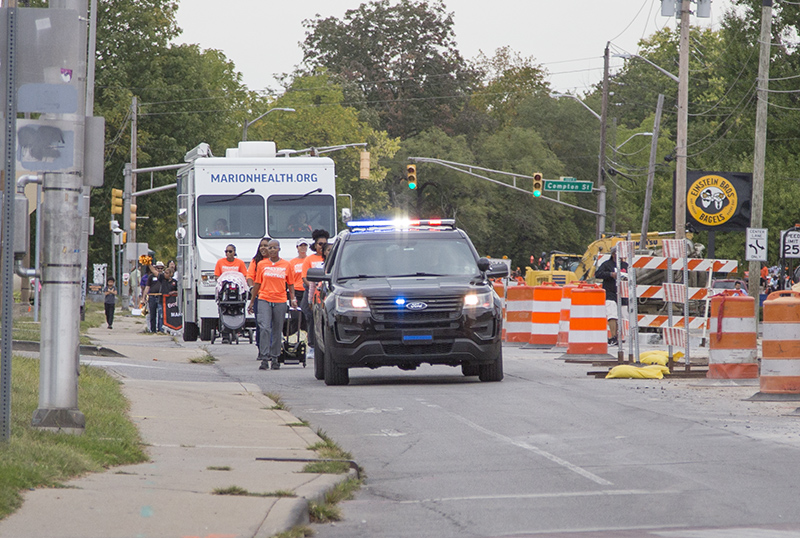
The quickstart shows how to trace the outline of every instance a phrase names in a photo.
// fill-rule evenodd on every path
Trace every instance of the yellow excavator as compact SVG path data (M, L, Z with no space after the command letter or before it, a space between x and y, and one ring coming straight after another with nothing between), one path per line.
M620 242L629 240L627 235L605 235L600 239L595 241L590 244L584 254L570 254L558 251L551 251L546 270L536 270L530 267L526 267L525 280L527 285L533 286L548 282L552 282L562 285L576 281L592 281L597 264L596 262L599 256L609 252L611 248ZM644 251L637 249L637 254L644 254L659 255L664 239L674 238L675 232L648 232L646 242L646 247ZM641 234L637 233L630 236L630 240L639 242ZM692 235L687 233L687 238L691 239Z

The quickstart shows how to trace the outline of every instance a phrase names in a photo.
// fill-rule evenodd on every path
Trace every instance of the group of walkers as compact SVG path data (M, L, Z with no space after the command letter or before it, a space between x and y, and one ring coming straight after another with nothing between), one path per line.
M165 316L163 296L177 294L178 284L175 262L171 260L167 266L160 260L153 264L143 266L141 278L139 282L141 293L141 306L146 307L148 319L147 330L152 333L165 333L164 324Z
M299 256L289 261L280 257L281 246L278 240L266 237L261 240L255 255L246 267L244 262L236 257L236 247L231 244L225 248L225 257L218 261L214 271L217 277L227 271L238 271L244 275L251 290L248 311L255 315L257 326L256 341L260 363L259 369L280 369L279 358L281 353L284 323L290 307L298 312L296 330L306 329L307 335L308 355L312 357L315 343L314 327L311 309L315 287L304 278L309 268L322 266L330 248L329 244L330 234L325 229L313 230L311 240L299 239L296 244ZM309 246L313 252L308 254Z

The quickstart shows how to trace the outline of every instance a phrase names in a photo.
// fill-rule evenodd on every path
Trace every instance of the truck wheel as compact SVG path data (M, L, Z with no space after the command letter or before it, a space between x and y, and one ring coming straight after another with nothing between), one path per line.
M467 363L463 363L461 366L462 374L465 376L479 376L479 365Z
M326 340L329 344L326 349L323 360L324 370L324 378L325 384L329 386L338 385L347 385L349 382L349 373L347 368L340 367L335 364L335 348L331 344L333 340L330 330L325 331Z
M498 354L493 363L479 365L479 373L478 373L480 381L485 382L497 382L502 380L504 376L503 371L503 366L502 349Z
M193 342L197 340L199 331L197 324L190 322L185 322L183 329L183 340L189 342Z
M207 341L211 340L212 335L213 331L216 326L217 319L201 318L200 333L200 339L203 341Z

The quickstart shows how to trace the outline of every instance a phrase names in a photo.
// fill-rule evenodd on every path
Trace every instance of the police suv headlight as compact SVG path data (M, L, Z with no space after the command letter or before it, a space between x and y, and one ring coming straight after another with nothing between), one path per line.
M364 312L370 310L366 298L359 296L336 296L336 310L341 313L348 312Z
M464 307L467 309L492 309L493 301L492 291L488 291L484 292L467 294L464 298Z

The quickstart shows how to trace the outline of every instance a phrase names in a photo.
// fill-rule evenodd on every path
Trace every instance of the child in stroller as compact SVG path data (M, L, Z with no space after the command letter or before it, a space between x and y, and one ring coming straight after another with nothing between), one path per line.
M218 330L212 331L211 343L213 344L218 336L222 336L223 342L233 343L235 341L238 345L238 338L241 332L247 335L251 344L253 339L252 329L243 329L246 321L246 306L247 294L249 289L245 278L239 271L228 271L221 274L217 281L215 296L219 313Z

